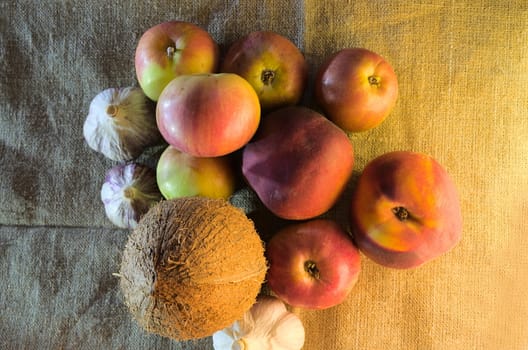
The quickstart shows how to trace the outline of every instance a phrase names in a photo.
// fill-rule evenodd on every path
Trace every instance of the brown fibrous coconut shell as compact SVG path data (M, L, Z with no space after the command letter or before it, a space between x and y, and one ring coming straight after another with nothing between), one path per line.
M148 211L131 234L123 252L120 274L120 284L126 304L136 320L147 331L178 340L185 340L202 338L231 325L243 316L255 302L265 278L267 264L264 255L264 246L251 221L242 211L224 200L199 197L188 197L162 201Z

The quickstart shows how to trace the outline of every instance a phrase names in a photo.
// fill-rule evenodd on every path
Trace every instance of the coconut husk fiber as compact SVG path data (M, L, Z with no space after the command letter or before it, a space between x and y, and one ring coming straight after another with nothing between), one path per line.
M464 225L461 242L448 254L416 270L396 271L380 267L363 258L361 275L351 295L341 306L318 312L295 310L306 326L305 350L396 349L438 350L497 349L525 350L528 346L528 263L526 231L528 180L528 5L525 0L316 1L312 0L228 1L198 0L133 2L127 1L24 1L0 2L0 236L0 349L211 349L211 340L177 342L145 331L131 316L120 292L118 273L129 231L115 229L105 215L98 196L106 171L116 164L89 150L82 138L82 127L91 99L106 87L136 85L133 57L136 42L146 29L162 20L185 19L206 28L221 45L224 53L227 44L256 29L274 30L290 38L308 58L312 79L315 69L332 52L342 47L361 46L377 52L389 60L398 74L400 95L393 113L377 129L351 136L356 156L355 173L359 173L370 159L392 150L421 151L434 157L449 171L460 193ZM258 230L267 236L277 225L264 214L253 214ZM343 221L347 214L348 191L329 215ZM246 196L239 194L238 205L258 208ZM312 90L310 86L302 103L310 105Z
M120 284L127 305L138 322L148 331L178 340L205 338L242 318L255 302L263 283L267 268L263 244L252 223L242 210L231 205L225 200L200 197L190 197L163 201L152 208L141 220L130 236L124 251L120 271Z

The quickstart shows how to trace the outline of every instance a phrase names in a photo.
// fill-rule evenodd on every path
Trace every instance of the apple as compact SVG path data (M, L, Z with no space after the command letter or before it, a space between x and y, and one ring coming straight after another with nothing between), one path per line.
M353 243L350 236L342 229L338 223L328 219L314 219L305 222L289 225L281 229L271 238L266 246L266 255L269 265L267 276L267 284L274 294L291 306L312 309L325 309L342 303L347 297L356 283L361 269L359 251Z
M221 198L226 199L233 194L235 187L235 176L230 159L226 156L209 158L205 157L194 157L180 151L169 145L163 152L160 157L157 166L156 175L157 183L161 193L166 199L170 199L191 196L202 196L212 198Z
M241 148L253 137L260 123L260 106L258 97L249 83L239 75L228 73L206 74L183 75L175 78L165 88L159 98L156 109L157 124L161 134L168 143L177 149L196 157L218 157L231 153Z
M390 63L378 54L363 48L346 48L335 53L324 62L317 72L314 85L315 99L329 119L345 130L352 132L359 132L371 129L382 123L394 108L398 95L398 84L397 77Z
M462 220L460 201L454 183L445 169L429 155L407 151L394 151L382 155L369 162L360 175L351 200L351 228L359 249L372 260L384 266L396 268L412 268L417 267L451 250L461 240Z
M229 48L222 62L221 71L235 73L246 79L253 87L258 94L261 105L264 110L269 110L284 106L297 104L302 97L307 79L308 66L303 55L294 43L287 38L277 33L270 31L254 31L233 43Z
M154 101L157 101L164 87L175 77L186 74L211 73L217 70L219 63L219 47L209 33L194 24L180 21L168 21L156 25L150 28L141 36L135 51L135 69L139 85L147 96Z
M352 174L354 159L353 147L345 132L318 112L302 106L291 106L278 109L268 114L263 118L259 131L252 141L245 146L242 152L242 172L248 183L265 206L274 214L282 219L300 220L313 218L328 211L337 201Z

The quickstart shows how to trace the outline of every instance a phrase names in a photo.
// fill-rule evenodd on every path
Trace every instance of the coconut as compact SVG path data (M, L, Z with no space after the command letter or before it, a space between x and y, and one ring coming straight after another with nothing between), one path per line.
M267 265L264 255L264 245L256 231L253 222L239 209L222 199L211 199L203 197L189 197L161 201L144 215L130 236L123 252L120 274L120 285L125 302L134 318L147 331L177 340L197 339L209 336L241 319L256 301L265 277Z

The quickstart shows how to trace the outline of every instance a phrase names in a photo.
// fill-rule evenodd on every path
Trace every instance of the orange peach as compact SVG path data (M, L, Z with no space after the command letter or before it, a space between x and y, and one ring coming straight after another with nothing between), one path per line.
M346 48L335 53L320 67L315 80L315 96L318 103L324 110L328 118L344 129L351 132L359 132L371 129L379 125L390 113L394 107L398 96L398 84L397 77L390 63L377 53L361 48Z
M289 225L281 229L271 238L266 247L266 255L270 265L267 276L267 284L275 294L291 306L312 309L326 309L340 304L347 298L358 279L361 269L360 254L350 237L341 227L338 223L327 219L315 219Z
M432 157L424 154L406 151L395 151L380 156L368 163L360 176L352 197L351 210L351 228L359 249L372 260L384 266L396 268L412 268L417 267L451 250L461 240L462 220L460 201L454 183L445 169Z

